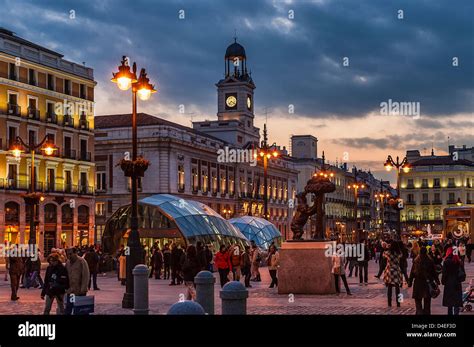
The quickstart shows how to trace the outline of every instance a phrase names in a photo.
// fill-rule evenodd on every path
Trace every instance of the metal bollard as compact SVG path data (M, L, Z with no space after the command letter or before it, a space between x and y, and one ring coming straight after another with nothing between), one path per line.
M134 285L134 306L133 310L135 315L147 315L149 312L149 307L148 284L148 274L149 274L147 266L143 264L138 264L132 271L133 275Z
M215 306L214 301L214 285L216 280L212 273L208 271L200 271L194 279L194 281L196 288L196 302L200 304L204 309L205 312L210 315L214 315L214 310Z
M171 306L167 313L167 315L205 315L205 312L202 306L198 303L193 301L187 300L185 301L176 303Z
M238 281L233 281L226 283L220 292L220 297L222 300L222 315L246 315L246 307L248 295L248 291L243 284Z

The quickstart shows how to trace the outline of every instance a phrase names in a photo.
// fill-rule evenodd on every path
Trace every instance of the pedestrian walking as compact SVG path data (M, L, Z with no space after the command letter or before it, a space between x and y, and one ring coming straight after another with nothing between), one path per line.
M150 272L150 279L153 274L154 274L154 278L157 279L161 279L161 272L164 260L163 252L161 250L158 245L154 248L154 249L151 262L152 264L152 268L154 272Z
M385 242L382 242L381 244L382 250L379 262L379 269L377 275L373 276L377 278L379 280L384 271L386 267L387 261L386 257L384 257L384 252L388 249L389 245Z
M83 257L87 263L89 268L90 276L88 284L88 287L89 291L91 287L91 283L92 281L93 289L96 290L100 290L100 289L97 284L97 276L99 269L99 256L95 250L95 246L90 246L86 252Z
M415 259L411 270L408 282L408 287L413 287L412 297L415 301L417 315L431 315L431 295L430 288L435 282L438 286L440 283L438 276L435 270L435 264L431 258L427 254L426 248L421 248L420 253Z
M240 281L241 273L241 269L240 265L241 259L241 252L240 247L236 244L229 249L229 250L232 272L232 277L234 281Z
M230 269L231 271L231 266L229 254L226 250L226 246L221 244L219 252L217 252L215 256L214 261L218 270L220 279L220 284L222 288L229 280L228 277Z
M35 260L31 255L26 258L25 265L25 275L24 288L28 289L31 287L38 288L39 286L41 290L44 284L39 274L41 270L41 261L37 256Z
M66 292L67 293L66 302L65 315L71 315L73 308L74 304L74 300L71 300L72 296L86 296L87 294L90 278L90 274L88 266L86 260L79 256L77 248L73 248L68 250L68 260L66 266L69 282L69 287Z
M409 255L408 250L405 246L405 244L401 241L395 241L397 242L400 249L401 256L400 261L400 267L404 280L405 278L406 283L408 283L408 279L409 279L407 271L408 271L408 259Z
M207 270L209 269L206 253L206 251L202 242L200 241L199 240L196 244L196 246L197 258L199 263L200 271Z
M189 300L195 300L196 296L196 293L194 281L195 276L197 275L201 268L201 265L198 259L196 247L193 245L189 245L187 249L182 267L183 276L184 282L187 288L187 292L186 299Z
M368 263L370 259L370 254L368 245L366 240L362 239L360 243L360 248L362 251L362 256L360 256L357 260L359 271L359 284L360 286L364 285L368 286Z
M173 243L171 251L170 263L171 271L171 281L170 285L178 285L182 284L183 280L181 276L181 272L182 270L181 266L182 262L182 258L184 254L183 250L181 249L181 245Z
M400 299L399 301L400 290L403 281L402 276L402 272L400 266L400 260L402 256L400 251L398 242L392 241L388 250L384 252L384 256L387 260L387 264L383 274L383 280L387 288L387 294L388 306L391 307L392 305L392 296L393 288L395 288L396 296L396 301L397 307L400 307Z
M163 264L164 268L163 279L167 280L170 279L170 272L171 256L171 252L169 244L165 244L163 252Z
M251 240L252 255L251 260L251 268L252 276L251 281L261 282L261 278L259 270L260 263L262 259L261 253L256 244L254 240Z
M272 280L270 285L269 288L273 288L274 286L278 286L278 282L277 273L279 266L279 253L276 246L272 244L269 249L269 253L267 259L267 264L270 276Z
M45 279L41 295L41 299L45 300L44 315L49 315L51 310L52 305L55 299L56 301L59 314L65 314L64 305L64 298L66 291L69 287L69 281L67 269L60 261L59 255L57 253L53 253L48 256L47 260L49 264L46 270Z
M9 264L9 271L11 291L11 300L14 301L18 300L19 298L17 294L20 286L20 280L24 271L24 261L22 257L14 256L11 255L8 260ZM12 247L17 247L17 245L13 245Z
M452 246L446 249L446 255L443 262L442 275L441 283L444 285L442 305L448 308L448 315L458 315L461 307L463 306L462 299L462 284L465 280L466 276L460 257L456 254L455 255Z
M339 294L340 292L340 287L339 278L341 278L343 282L347 295L352 295L350 290L348 284L345 274L345 269L344 265L345 261L345 255L344 253L340 253L334 252L333 256L332 257L332 268L331 272L333 273L335 281L336 292Z
M245 246L244 251L241 256L241 261L240 265L242 274L244 278L245 287L249 288L253 286L250 285L251 271L251 259L250 246L246 245Z

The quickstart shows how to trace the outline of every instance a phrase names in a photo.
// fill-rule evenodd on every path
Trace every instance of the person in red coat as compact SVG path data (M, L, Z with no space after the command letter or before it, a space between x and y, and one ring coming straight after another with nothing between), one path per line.
M229 254L226 249L225 245L221 245L220 248L219 252L216 253L214 261L219 273L220 279L220 284L222 288L229 280L228 279L228 275L231 269L231 264Z

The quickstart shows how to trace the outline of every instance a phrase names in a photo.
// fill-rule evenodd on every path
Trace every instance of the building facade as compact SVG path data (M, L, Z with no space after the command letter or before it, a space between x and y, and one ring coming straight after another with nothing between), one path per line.
M411 169L408 173L401 173L401 186L400 193L405 205L401 213L402 226L405 231L411 233L422 231L427 232L429 227L433 233L441 233L443 229L443 212L445 208L457 206L473 206L474 194L474 162L466 159L462 159L461 155L454 157L455 147L449 147L450 155L435 155L433 150L431 155L422 156L418 150L407 151L407 156ZM457 149L463 151L467 155L472 151L464 146Z
M39 150L35 155L35 191L42 192L45 199L39 205L38 214L37 241L39 248L47 254L52 247L61 246L71 246L76 244L93 242L94 208L94 165L92 161L94 154L94 116L93 109L95 83L92 69L63 59L62 55L23 39L4 29L0 29L0 242L8 241L12 243L26 243L29 239L29 208L22 197L30 188L31 154L27 151L17 158L8 151L18 136L27 144L39 144L46 136L58 147L53 156L45 156Z
M254 151L259 145L259 129L254 126L253 99L253 92L255 85L247 71L245 49L235 42L227 48L225 59L226 67L225 78L217 83L217 120L193 123L193 129L146 114L138 114L138 152L152 163L139 185L139 198L161 193L173 194L188 199L197 200L208 205L226 218L230 218L244 215L263 216L264 169L260 160L254 161ZM120 207L130 203L130 181L116 165L126 152L131 152L131 115L109 115L96 118L96 136L95 140L96 152L97 176L96 227L98 240L104 231L106 220ZM296 191L297 173L284 148L279 148L280 157L269 160L268 175L268 203L269 219L280 231L284 238L291 238L289 225L294 211L290 200L294 199ZM238 153L238 157L221 157L222 150ZM239 59L239 66L233 65L233 59Z

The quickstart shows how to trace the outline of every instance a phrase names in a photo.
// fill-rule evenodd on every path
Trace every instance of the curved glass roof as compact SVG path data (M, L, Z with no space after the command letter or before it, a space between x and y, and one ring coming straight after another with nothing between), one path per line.
M208 206L197 201L183 199L179 197L167 194L158 194L139 200L138 213L140 237L151 238L169 238L184 237L188 243L193 243L199 240L207 244L212 242L217 248L219 244L227 244L237 243L242 246L248 243L247 239L239 230ZM107 221L102 240L107 253L117 249L123 237L129 231L131 223L131 206L127 205L119 208Z
M264 249L268 249L268 248L272 242L279 244L281 240L281 234L279 230L270 222L262 218L250 216L243 216L235 218L229 220L229 222L238 228L246 238L250 241L254 240L258 247Z

